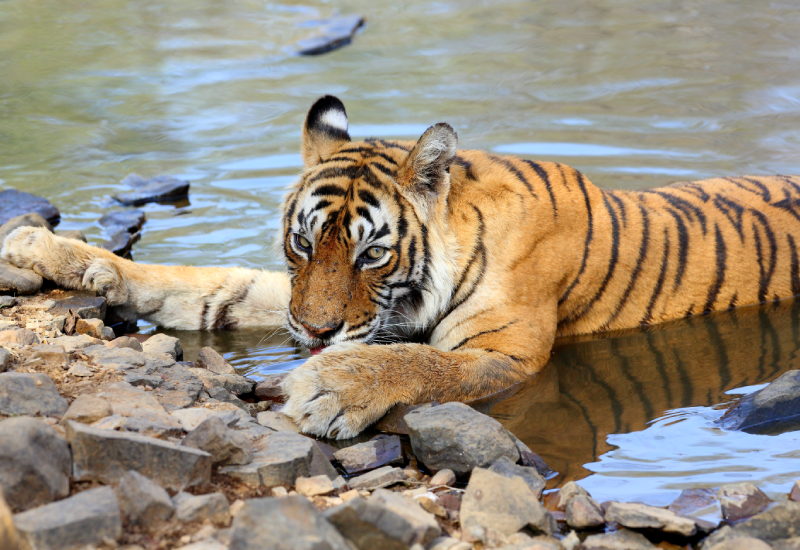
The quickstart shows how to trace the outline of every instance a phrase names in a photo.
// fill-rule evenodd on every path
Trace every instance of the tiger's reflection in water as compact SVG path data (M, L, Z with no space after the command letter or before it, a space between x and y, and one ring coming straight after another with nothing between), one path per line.
M650 421L675 408L716 405L732 400L724 392L734 388L770 382L787 370L800 368L798 341L800 337L800 303L792 299L764 305L740 308L651 327L640 331L629 331L557 342L551 361L543 371L522 384L513 395L493 405L489 412L560 473L555 483L581 479L592 473L582 467L615 448L607 442L607 435L643 430Z

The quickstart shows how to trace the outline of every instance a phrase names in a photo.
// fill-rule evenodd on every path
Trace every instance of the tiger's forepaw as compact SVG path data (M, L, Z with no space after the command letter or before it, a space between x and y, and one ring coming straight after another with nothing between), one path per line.
M395 404L389 392L390 384L381 384L379 380L380 374L369 368L359 356L346 351L337 352L332 350L313 357L290 373L282 384L282 389L288 398L282 410L307 434L335 439L347 439L355 436L380 418Z
M20 268L29 269L35 269L37 253L42 249L46 249L48 239L53 236L46 228L26 227L20 227L11 232L4 241L0 253L0 258Z

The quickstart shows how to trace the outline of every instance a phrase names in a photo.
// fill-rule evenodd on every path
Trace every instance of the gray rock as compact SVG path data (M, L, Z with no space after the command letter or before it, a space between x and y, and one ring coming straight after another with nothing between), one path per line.
M135 350L133 351L143 352L143 348L140 342L135 338L127 336L121 336L114 339L108 343L108 347L115 348L127 348Z
M235 518L231 535L230 550L255 550L276 549L309 550L353 550L340 533L302 496L297 495L280 498L271 498L253 499L245 501L245 505Z
M31 213L36 213L49 222L54 223L60 219L60 214L58 210L44 198L13 189L0 190L0 224L5 224L15 217Z
M390 464L404 463L400 439L397 435L392 436L380 436L369 441L341 449L335 452L334 456L342 465L348 474L353 474L373 469Z
M361 16L355 15L340 15L321 22L316 35L302 40L297 43L298 53L301 55L317 55L329 52L342 47L351 43L352 39L359 28L364 25L364 20Z
M17 303L17 299L12 296L4 295L0 297L0 309L14 307Z
M142 235L138 232L132 234L125 231L120 231L112 236L109 240L103 242L97 245L100 248L107 250L120 257L127 257L131 250L133 244L136 244Z
M135 369L124 376L123 380L132 386L137 387L143 387L158 388L164 381L161 374L145 374L146 371L140 371L140 369Z
M523 466L535 468L540 476L546 480L557 475L557 472L553 469L536 453L510 432L507 432L509 436L515 444L520 454L520 461Z
M25 295L36 293L41 287L43 283L42 277L32 270L26 269L21 269L7 262L0 260L0 291L12 291L18 294Z
M489 470L509 478L517 476L523 479L524 481L536 495L537 499L541 498L546 482L535 468L522 466L516 464L506 457L502 456L491 465Z
M175 513L177 519L184 522L202 522L206 520L219 526L227 526L231 519L230 507L227 498L221 493L214 493L196 496L184 492L180 492L174 497Z
M206 369L216 374L237 374L235 368L229 363L217 352L213 348L207 347L203 347L198 351L196 363L198 367Z
M191 486L210 481L211 463L211 454L190 447L180 446L157 439L136 434L99 429L74 422L67 422L67 435L73 451L73 474L76 480L95 480L109 484L115 483L127 470L136 470L168 490L178 491Z
M434 472L445 468L453 470L457 475L463 475L478 467L488 467L503 455L516 463L520 455L516 446L500 423L462 403L452 402L435 407L414 410L405 417L414 454L418 459Z
M744 431L748 433L774 435L800 429L800 370L793 370L785 373L764 388L743 397L716 423L726 429Z
M102 345L102 341L85 335L78 335L74 336L63 336L47 340L52 345L62 346L66 352L69 353L79 349L84 349L93 346Z
M67 230L65 231L61 231L57 234L64 238L76 240L86 243L87 240L84 234L79 230Z
M114 368L120 370L128 370L138 367L145 366L147 359L144 354L140 353L128 348L112 348L101 344L84 348L84 353L97 365L104 368Z
M800 539L796 539L795 543L790 545L776 544L776 542L785 542L783 541L775 541L770 545L758 539L750 537L739 538L726 540L718 544L707 550L794 550L800 547Z
M116 337L116 335L114 331L115 330L108 326L104 326L103 331L102 340L107 341L113 341Z
M85 319L94 318L104 320L107 306L105 297L96 296L94 292L84 291L72 291L66 297L57 301L48 311L54 315L66 315L71 311L75 313L78 317Z
M126 430L154 436L182 435L183 429L179 421L169 414L153 394L132 386L124 381L101 386L95 395L107 401L112 406L113 416L105 419L113 423L113 428Z
M39 373L26 373L6 372L0 374L0 413L8 415L27 415L60 416L66 412L69 406L66 400L60 396L51 378L45 374Z
M239 409L235 410L220 410L208 408L192 407L194 408L181 409L172 411L171 415L178 420L185 431L189 432L193 430L206 420L213 417L219 418L225 426L229 427L233 426L242 420L247 420L251 418L243 411Z
M624 529L620 529L615 532L606 534L591 535L584 540L581 546L582 550L655 550L657 547L651 543L641 534Z
M146 360L145 366L153 371L163 372L163 369L168 369L178 364L170 355L161 353L163 354L143 353ZM180 367L187 368L185 364L181 362Z
M309 477L322 472L313 472L312 462L315 452L320 452L313 440L292 432L278 432L261 439L254 452L252 462L246 465L227 466L220 469L219 472L241 480L251 485L257 486L274 487L280 485L292 486L298 477Z
M290 418L282 413L273 411L265 411L257 414L257 422L261 425L277 431L290 431L298 433L300 432L300 428L292 422Z
M4 348L0 348L0 373L7 371L9 367L13 364L13 357L9 350Z
M372 490L389 486L406 480L406 477L402 469L389 466L385 466L369 472L352 478L348 481L348 485L353 489L366 490Z
M77 397L72 403L64 416L62 417L61 422L66 422L70 420L86 424L91 424L101 419L113 415L113 410L109 402L102 398L95 395L88 394L84 394Z
M113 490L109 486L84 491L66 499L24 512L14 517L14 522L22 540L34 549L49 550L65 550L101 543L104 539L115 540L120 537L122 529L119 506Z
M122 182L135 190L134 191L112 195L114 199L123 204L137 206L152 202L173 202L188 196L190 183L170 176L162 176L146 179L136 174L129 174Z
M143 342L142 345L144 352L148 353L159 354L164 353L169 355L176 360L181 360L183 355L182 347L178 338L172 337L165 334L156 334Z
M221 387L236 395L242 395L252 392L255 382L251 381L240 375L228 374L217 375L205 369L199 368L190 368L190 370L202 380L206 388Z
M43 366L49 369L65 369L69 363L69 358L64 348L60 346L41 344L29 348L26 350L29 354L27 358L23 361L27 364L34 364Z
M265 376L254 388L255 396L262 400L267 400L277 402L284 402L284 396L281 388L281 384L289 373L279 373Z
M713 505L717 502L716 491L712 489L704 488L695 488L693 489L687 489L682 491L678 498L669 505L668 509L674 513L688 515Z
M748 519L742 521L733 526L724 526L710 535L703 543L703 550L711 549L724 541L746 537L753 537L772 544L776 541L798 537L798 525L800 525L800 502L787 501L773 506L767 510Z
M7 236L16 229L20 227L42 227L52 232L53 228L51 224L38 213L28 213L11 218L0 226L0 246Z
M772 502L766 495L751 483L742 482L723 485L718 492L718 496L722 510L722 514L725 519L731 521L737 521L757 514L765 510Z
M164 380L160 388L164 392L160 391L156 394L158 400L167 411L172 411L190 406L195 403L204 387L203 382L188 368L177 365L165 370L163 374Z
M566 507L565 516L566 521L569 526L574 529L588 529L603 526L605 522L603 511L599 504L590 497L582 495L579 495L570 500Z
M614 522L629 529L653 529L662 531L666 533L679 535L685 537L690 537L697 533L696 523L691 519L679 516L668 510L636 503L624 503L612 502L605 511L605 521Z
M18 417L0 421L0 486L9 505L15 510L26 510L67 496L69 492L69 478L72 462L68 443L51 428L41 421L26 417Z
M460 512L460 520L462 529L470 530L474 527L481 528L490 528L506 535L511 535L526 527L548 535L553 534L557 528L556 521L539 502L535 494L527 485L514 478L509 478L482 468L475 468L472 472L466 491L463 497Z
M136 209L131 210L115 211L102 216L98 221L101 226L105 228L108 234L115 234L122 231L129 233L136 233L141 229L146 220L145 212Z
M173 515L174 506L166 490L148 478L133 470L124 473L120 479L116 491L119 504L122 513L129 523L149 527L155 526L159 523L166 521Z
M206 392L210 398L215 399L221 402L232 404L244 410L249 410L248 404L243 401L233 394L221 387L213 387L207 389Z
M181 444L203 450L211 454L213 464L234 465L243 465L252 462L254 452L252 444L247 436L228 428L218 416L213 416L203 422L186 436Z
M16 344L20 346L28 346L41 343L38 336L30 330L21 328L19 329L9 329L0 331L0 344Z
M416 544L426 545L441 534L441 530L434 516L423 509L417 502L402 495L378 488L369 499L354 499L326 511L324 515L339 531L348 540L359 550L371 550L377 548L392 550L406 549L410 546Z

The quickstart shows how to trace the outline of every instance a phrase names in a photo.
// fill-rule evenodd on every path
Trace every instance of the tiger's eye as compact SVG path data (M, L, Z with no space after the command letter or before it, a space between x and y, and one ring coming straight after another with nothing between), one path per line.
M304 237L300 235L296 235L296 241L299 247L303 249L309 249L311 248L311 244L309 240Z
M385 248L376 246L371 248L367 250L367 256L373 260L377 260L381 258L385 253Z

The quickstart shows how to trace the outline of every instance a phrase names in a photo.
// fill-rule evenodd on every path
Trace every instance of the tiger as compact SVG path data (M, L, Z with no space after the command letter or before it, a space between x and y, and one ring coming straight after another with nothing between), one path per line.
M312 350L312 358L290 372L281 385L286 397L283 411L308 435L339 439L354 437L398 404L475 400L526 380L547 365L556 338L636 327L800 294L797 242L800 237L800 177L790 176L755 176L709 179L638 191L599 189L577 170L561 163L537 161L457 148L457 134L449 124L439 123L427 129L416 142L370 139L352 141L345 106L337 97L323 96L310 107L301 130L302 171L284 200L280 240L287 272L137 264L81 242L60 237L40 228L18 228L5 239L0 257L19 267L28 268L64 287L97 291L124 316L176 329L213 330L237 327L287 327L298 343Z

